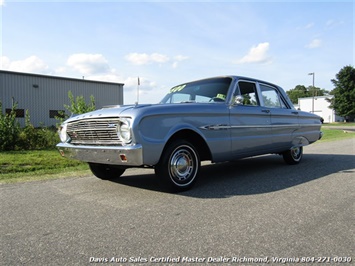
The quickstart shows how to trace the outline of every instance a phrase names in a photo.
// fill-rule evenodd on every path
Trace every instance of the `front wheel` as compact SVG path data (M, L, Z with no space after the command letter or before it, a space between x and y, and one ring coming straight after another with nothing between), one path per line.
M89 166L92 173L97 177L104 180L111 180L119 177L125 172L125 168L120 167L118 166L102 164L93 163L89 163Z
M292 165L297 164L301 161L303 154L303 147L294 147L289 150L284 152L283 154L283 158L287 164L288 164Z
M193 186L197 179L199 172L201 163L200 162L200 158L198 152L194 146L190 142L183 140L176 140L168 145L164 151L159 162L155 167L155 172L157 176L160 180L164 187L170 191L175 192L184 191L189 189Z

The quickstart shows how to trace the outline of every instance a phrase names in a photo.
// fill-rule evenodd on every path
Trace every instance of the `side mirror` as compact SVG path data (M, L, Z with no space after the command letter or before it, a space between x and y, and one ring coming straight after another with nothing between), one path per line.
M241 95L236 95L238 96L235 96L234 100L234 104L237 105L243 105L244 99L245 98Z

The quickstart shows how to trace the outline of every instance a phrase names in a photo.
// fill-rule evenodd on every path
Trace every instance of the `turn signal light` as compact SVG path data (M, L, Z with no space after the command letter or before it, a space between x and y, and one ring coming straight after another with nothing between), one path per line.
M120 154L120 159L125 162L127 161L127 158L125 154Z

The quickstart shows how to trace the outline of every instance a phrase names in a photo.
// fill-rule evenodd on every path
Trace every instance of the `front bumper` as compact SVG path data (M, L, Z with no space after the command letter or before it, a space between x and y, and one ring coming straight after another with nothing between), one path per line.
M131 146L85 146L73 145L69 143L60 143L56 145L61 155L71 159L75 159L86 162L95 163L105 164L133 166L143 166L143 153L142 146L138 144Z

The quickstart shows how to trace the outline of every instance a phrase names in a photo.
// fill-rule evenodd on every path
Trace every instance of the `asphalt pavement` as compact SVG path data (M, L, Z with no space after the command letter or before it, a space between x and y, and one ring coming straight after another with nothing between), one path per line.
M354 263L355 223L355 138L341 141L318 143L305 147L303 161L298 165L286 165L280 156L270 155L221 164L204 164L200 179L192 190L177 194L162 192L152 170L130 169L117 182L100 180L92 176L5 185L0 185L0 238L0 265L174 265L178 264L203 265L312 265L321 263L341 265Z
M355 126L348 126L344 125L338 126L329 126L325 124L321 126L323 127L322 128L332 129L337 130L343 130L345 132L353 133L355 130Z

